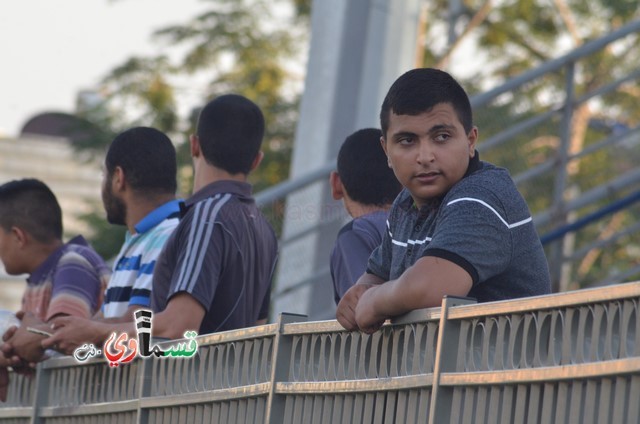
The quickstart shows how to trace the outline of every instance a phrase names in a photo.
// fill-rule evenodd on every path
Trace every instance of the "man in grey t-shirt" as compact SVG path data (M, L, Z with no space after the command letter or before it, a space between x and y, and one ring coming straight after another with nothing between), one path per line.
M330 259L330 267L334 290L334 298L337 305L348 289L353 285L366 269L370 253L380 245L387 228L387 213L393 201L400 191L402 187L387 164L387 160L379 141L382 134L379 129L367 128L357 131L346 138L339 151L337 161L337 171L331 173L330 180L333 198L337 200L342 200L345 208L353 219L339 231Z
M393 171L405 189L395 201L389 214L389 230L380 246L371 255L367 271L339 302L336 318L347 330L359 329L369 333L377 330L386 319L415 309L439 306L444 295L476 297L481 302L550 293L550 278L547 262L526 203L505 170L481 161L475 149L478 131L472 124L472 113L467 93L448 73L434 69L415 69L402 75L391 87L382 105L380 116L383 135L381 142Z

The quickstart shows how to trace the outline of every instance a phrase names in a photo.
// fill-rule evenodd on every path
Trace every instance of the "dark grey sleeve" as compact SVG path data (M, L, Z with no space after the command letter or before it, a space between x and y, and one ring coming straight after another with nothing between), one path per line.
M474 284L488 279L503 272L507 268L511 258L513 241L508 222L505 217L505 213L500 206L500 202L491 192L481 190L470 196L461 196L450 201L442 207L435 231L427 249L423 252L423 256L430 256L441 257L457 264L469 272Z
M173 272L169 297L181 292L187 292L202 304L207 312L210 308L219 282L225 250L230 248L221 227L211 219L201 219L197 220L189 229L186 235L182 237L177 256L176 266Z
M381 245L374 249L369 258L366 272L377 276L386 281L388 281L390 277L390 271L392 260L392 241L388 231L385 231ZM388 222L391 222L391 215L390 213Z

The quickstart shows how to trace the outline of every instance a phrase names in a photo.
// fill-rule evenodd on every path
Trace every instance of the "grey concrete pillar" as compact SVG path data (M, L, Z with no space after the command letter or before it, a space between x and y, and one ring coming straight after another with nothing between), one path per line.
M346 136L358 129L366 127L379 127L379 108L390 85L400 74L414 67L420 0L314 0L312 8L311 25L312 31L305 86L293 153L291 178L299 177L334 161L339 147ZM338 230L348 219L341 204L331 199L328 180L323 180L289 196L287 201L283 239L272 307L272 314L287 312L307 314L310 319L333 319L335 308L329 268L329 255Z

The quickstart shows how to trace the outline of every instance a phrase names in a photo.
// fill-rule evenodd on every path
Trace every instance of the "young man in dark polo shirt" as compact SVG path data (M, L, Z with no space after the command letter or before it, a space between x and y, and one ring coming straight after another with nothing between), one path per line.
M158 262L154 275L152 298L152 309L156 312L153 325L155 336L177 338L187 329L198 329L199 334L203 334L252 326L267 321L272 277L277 257L277 240L273 230L255 204L247 178L249 172L258 166L263 156L260 148L264 132L264 120L260 109L246 98L236 95L226 95L217 98L206 105L200 113L196 134L191 137L191 152L194 162L194 193L185 203L184 213L179 225L169 240Z
M449 74L435 69L415 69L404 74L392 85L382 105L380 116L383 135L381 142L395 175L405 188L396 199L389 214L389 230L380 246L370 257L367 271L345 295L338 306L337 319L345 328L373 332L388 318L421 308L439 306L444 295L471 296L482 302L550 293L550 278L546 259L526 204L506 170L481 161L475 149L478 131L472 124L472 112L467 94Z

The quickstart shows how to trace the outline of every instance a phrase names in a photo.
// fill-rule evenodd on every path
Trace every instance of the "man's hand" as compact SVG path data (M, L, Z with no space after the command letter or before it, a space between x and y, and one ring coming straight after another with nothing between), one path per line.
M100 323L84 318L68 316L54 318L52 321L54 331L53 335L41 341L41 345L43 349L52 348L64 354L71 355L77 347L87 343L95 344L99 344L103 341L101 335L102 333L99 328Z
M375 286L363 293L360 298L355 310L355 320L359 329L367 334L371 334L380 329L388 317L381 314L377 310L374 305L374 300L376 293L382 286Z
M39 327L48 329L48 325L32 314L19 312L16 316L21 320L21 326L17 328L10 328L3 337L4 343L2 350L7 358L13 358L14 366L19 367L19 364L15 363L16 355L22 362L22 366L26 363L35 363L41 361L44 356L44 351L40 344L42 336L27 331L27 327Z
M346 329L350 331L358 329L358 326L356 320L356 308L362 295L369 289L375 286L374 284L361 283L357 283L348 290L339 302L336 313L336 318L341 325Z

